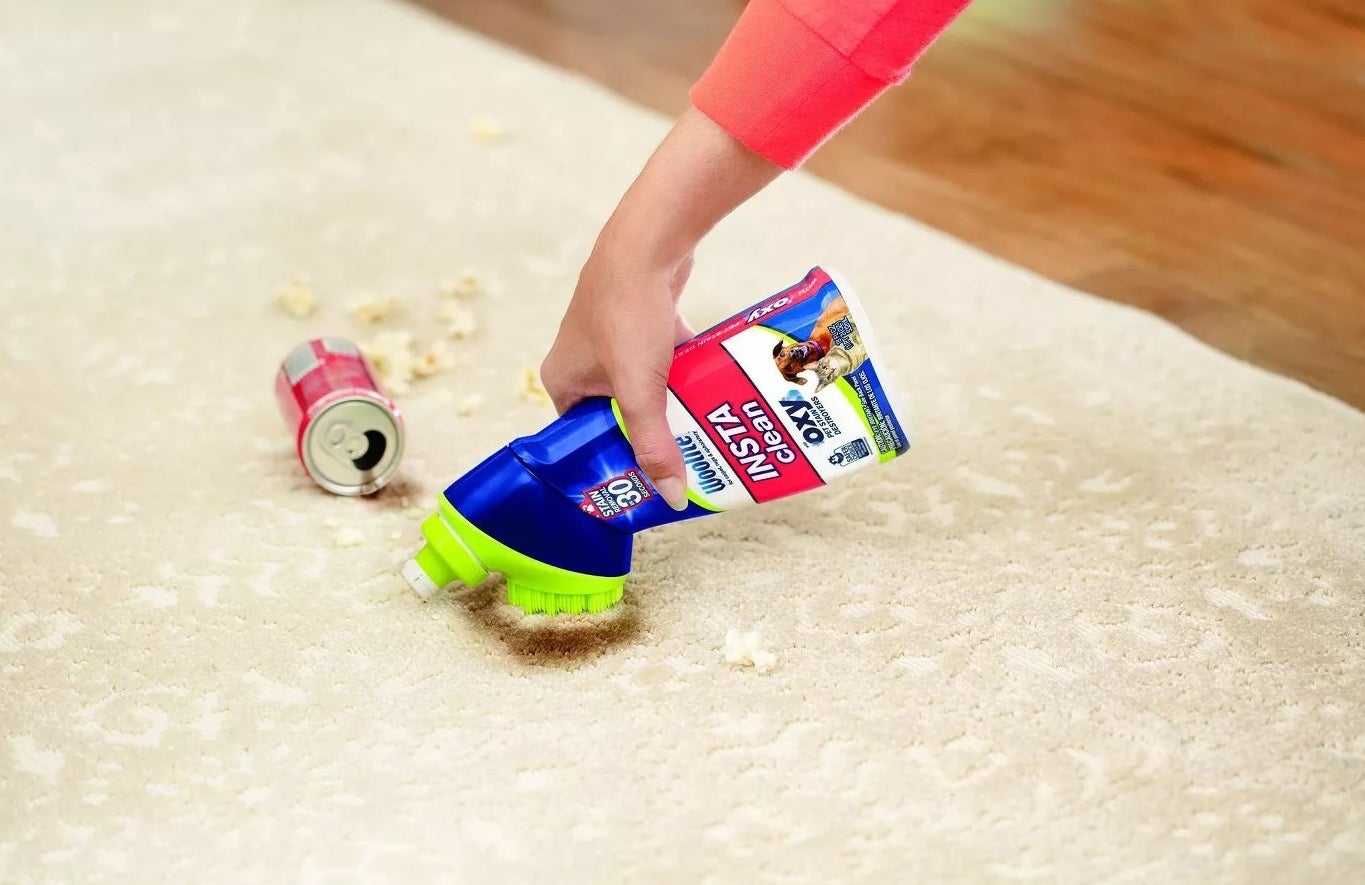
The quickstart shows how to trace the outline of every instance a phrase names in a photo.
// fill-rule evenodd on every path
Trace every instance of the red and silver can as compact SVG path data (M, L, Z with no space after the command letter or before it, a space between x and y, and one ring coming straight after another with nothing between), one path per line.
M404 424L396 404L383 393L368 362L352 342L330 337L311 340L293 349L285 358L276 377L276 395L287 426L296 434L297 453L306 471L320 487L339 495L358 496L373 493L390 481L397 471L404 446Z

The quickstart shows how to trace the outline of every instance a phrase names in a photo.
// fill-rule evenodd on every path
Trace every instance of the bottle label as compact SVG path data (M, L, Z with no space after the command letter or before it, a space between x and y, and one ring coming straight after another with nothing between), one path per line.
M689 498L710 510L724 510L755 502L762 503L814 488L850 471L895 457L910 445L881 380L869 323L856 297L821 268L816 268L800 283L684 343L677 349L669 380L668 418L687 467Z

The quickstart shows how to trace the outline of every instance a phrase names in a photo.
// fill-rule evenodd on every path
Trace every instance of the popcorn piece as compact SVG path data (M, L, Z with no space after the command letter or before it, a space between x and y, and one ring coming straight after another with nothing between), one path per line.
M304 318L313 314L317 305L316 298L304 279L295 279L275 293L275 303L278 309L295 318Z
M405 495L399 497L399 506L406 509L411 506L410 498Z
M419 378L428 378L440 372L446 371L454 365L454 359L447 343L442 340L436 340L425 353L418 357L413 367L414 374Z
M364 535L359 530L352 528L341 528L336 531L334 535L335 544L339 547L353 547L362 545L365 541Z
M760 647L761 637L757 631L742 631L732 628L726 634L724 648L724 656L727 663L736 666L752 666L759 674L766 674L775 667L777 659L775 654Z
M382 382L391 394L406 393L410 388L409 383L415 375L415 359L412 349L412 334L404 331L387 331L379 334L372 340L361 345L362 350Z
M401 539L404 533L400 530L393 530L389 536L389 540L393 541L397 541Z
M396 298L390 295L356 304L351 311L352 318L358 324L377 324L388 318L394 311L396 307Z
M440 318L449 337L456 339L465 339L471 337L477 330L477 320L473 312L457 301L444 304L440 310Z
M501 121L490 117L477 117L470 120L470 132L474 139L481 142L488 143L500 141L507 136L507 129Z
M730 628L726 634L724 644L724 656L727 663L732 664L748 664L751 659L751 648L757 641L756 632L745 633L735 628Z
M550 403L550 397L539 381L538 373L534 369L528 368L524 370L521 397L525 400L542 405Z
M409 519L420 520L427 516L427 511L421 508L415 507L405 509L404 513Z
M456 415L462 417L467 417L473 414L483 403L484 397L478 393L474 393L465 397L456 405L454 410Z
M481 283L477 275L471 271L466 270L457 275L441 289L441 294L446 297L455 299L468 298L479 294L483 291Z

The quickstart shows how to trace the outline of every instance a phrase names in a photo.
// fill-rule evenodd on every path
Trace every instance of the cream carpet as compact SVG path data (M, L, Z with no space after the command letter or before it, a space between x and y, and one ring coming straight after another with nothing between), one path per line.
M486 587L419 603L393 572L417 536L401 496L423 501L499 444L548 420L549 408L518 397L522 369L539 361L595 230L666 124L589 86L392 3L346 0L4 3L0 48L0 294L3 298L0 419L0 881L937 882L1350 882L1365 865L1365 416L1299 386L1222 357L1153 318L1062 289L805 177L789 177L723 227L703 251L688 303L693 321L711 322L829 262L853 279L894 350L916 446L908 457L823 493L643 536L625 606L603 621L520 620ZM370 501L339 500L313 488L297 466L271 396L274 363L308 333L354 333L347 304L390 292L401 300L390 326L429 335L440 283L467 267L480 274L479 335L456 346L456 367L403 396L412 435L402 486ZM758 629L779 662L768 676L723 663L728 628ZM321 308L304 322L280 315L270 294L297 274L307 274ZM501 141L471 135L477 117L507 127ZM465 418L454 407L480 390L487 402Z

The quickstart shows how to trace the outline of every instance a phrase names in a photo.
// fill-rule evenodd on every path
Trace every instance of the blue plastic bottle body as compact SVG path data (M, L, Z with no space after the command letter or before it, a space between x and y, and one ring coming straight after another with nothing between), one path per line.
M586 500L583 490L595 485L610 485L610 480L629 475L644 480L629 443L616 418L609 399L597 396L582 402L537 434L515 440L509 446L532 473L582 510ZM609 519L583 514L587 518L630 534L665 524L704 515L711 512L691 504L686 511L674 511L650 485L643 483L640 502L625 507Z
M631 536L639 531L712 513L692 503L685 511L674 511L643 479L608 398L588 398L535 435L516 439L449 486L444 496L460 513L497 541L537 560L575 572L607 576L626 575L630 569ZM631 483L627 501L640 494L640 500L607 518L593 514L594 506L583 490L592 487L616 499L605 489L614 480Z

